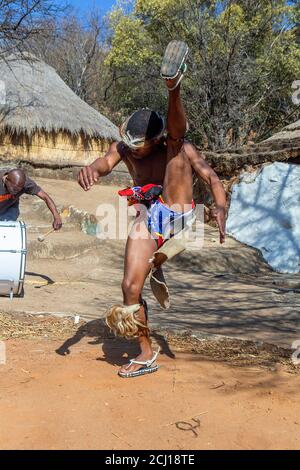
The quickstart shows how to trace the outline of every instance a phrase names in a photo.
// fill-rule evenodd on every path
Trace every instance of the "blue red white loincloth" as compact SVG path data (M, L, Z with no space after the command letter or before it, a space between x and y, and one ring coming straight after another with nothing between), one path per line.
M180 232L186 227L187 223L193 220L195 205L193 200L190 205L191 209L185 212L179 212L171 210L166 204L162 197L163 188L159 185L149 184L144 186L136 186L119 191L118 195L127 197L128 205L134 205L138 211L139 209L138 205L141 204L145 207L145 220L148 230L151 235L157 242L159 249L163 244L164 242Z

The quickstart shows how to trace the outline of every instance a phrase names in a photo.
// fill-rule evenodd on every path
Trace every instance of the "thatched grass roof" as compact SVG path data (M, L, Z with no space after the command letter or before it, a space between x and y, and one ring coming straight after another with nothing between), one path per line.
M24 133L30 135L38 131L54 132L65 131L75 136L83 133L85 136L112 140L119 140L118 128L110 121L82 100L69 88L52 67L28 54L26 58L22 57L11 56L4 60L0 61L0 79L5 85L5 96L2 89L0 96L0 129L16 134Z
M295 139L300 140L300 120L297 121L285 127L279 132L273 135L268 139L264 142L276 141L281 140L282 142L287 141L292 141Z

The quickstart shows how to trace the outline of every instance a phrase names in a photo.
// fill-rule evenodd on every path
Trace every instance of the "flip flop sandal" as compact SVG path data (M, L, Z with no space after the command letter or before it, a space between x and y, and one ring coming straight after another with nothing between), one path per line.
M173 87L167 89L172 92L179 84L182 80L183 76L187 69L187 66L185 62L189 51L188 45L184 42L175 40L169 43L166 49L163 59L161 67L161 77L165 79L173 79L178 77L177 84Z
M129 361L129 363L126 368L128 369L132 364L137 364L142 366L141 368L136 371L132 372L125 373L121 372L118 372L118 375L123 378L128 378L135 377L139 376L156 372L158 369L158 365L153 365L160 351L160 349L158 349L150 360L146 361L137 361L133 359Z

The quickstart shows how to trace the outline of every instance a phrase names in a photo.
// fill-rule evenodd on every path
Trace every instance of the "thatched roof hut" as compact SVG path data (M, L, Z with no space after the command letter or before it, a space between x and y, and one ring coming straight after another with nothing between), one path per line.
M295 163L299 163L300 153L300 122L299 120L282 129L281 131L272 135L271 137L264 141L239 148L232 148L225 150L220 150L215 152L209 151L202 152L205 156L208 162L220 176L231 177L237 174L248 166L253 166L280 161L290 161Z
M66 85L53 68L27 53L26 57L11 56L5 61L0 61L0 156L2 160L22 160L38 163L69 164L81 164L90 162L98 156L103 155L111 141L119 139L117 127L105 117L82 100Z
M280 140L284 143L289 144L294 144L296 140L300 143L300 120L298 120L282 129L281 131L273 135L268 139L264 142L271 142Z

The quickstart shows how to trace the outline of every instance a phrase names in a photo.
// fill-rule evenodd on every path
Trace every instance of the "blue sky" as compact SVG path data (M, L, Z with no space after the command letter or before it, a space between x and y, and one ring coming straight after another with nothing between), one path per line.
M106 13L116 2L116 0L67 0L68 3L76 8L78 11L79 16L84 15L86 11L91 11L94 6L98 9L99 9L102 14Z

